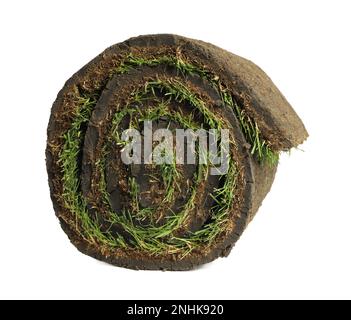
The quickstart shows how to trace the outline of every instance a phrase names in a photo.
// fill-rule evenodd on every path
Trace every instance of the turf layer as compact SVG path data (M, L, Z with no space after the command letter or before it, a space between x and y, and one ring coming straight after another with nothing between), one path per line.
M174 35L150 35L130 39L107 49L71 77L60 92L53 106L48 128L48 137L46 153L50 190L56 214L72 243L83 253L118 266L136 269L187 270L227 255L259 208L273 181L280 153L298 145L306 139L307 133L301 121L286 100L264 72L251 62L210 44ZM164 164L123 164L120 155L126 143L121 137L124 129L143 130L144 121L152 121L156 129L202 129L208 132L212 129L229 129L228 172L219 176L211 175L211 163L179 164L175 162Z

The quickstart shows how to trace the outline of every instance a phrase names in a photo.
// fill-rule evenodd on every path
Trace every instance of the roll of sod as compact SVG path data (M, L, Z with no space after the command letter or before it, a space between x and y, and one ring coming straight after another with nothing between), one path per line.
M59 93L53 105L49 123L46 155L50 189L55 211L63 229L73 244L83 253L114 265L134 269L187 270L221 257L227 256L247 225L253 217L270 188L274 178L280 152L288 150L303 142L308 136L303 124L284 97L264 72L253 63L208 43L174 35L148 35L133 38L108 48L70 78ZM143 126L147 122L153 124L152 132L159 128L176 129L202 129L209 133L211 129L227 129L229 133L229 148L227 158L227 171L219 175L210 174L211 165L198 162L179 164L175 162L160 164L148 163L126 164L120 159L127 142L121 138L125 129L139 129L143 140Z

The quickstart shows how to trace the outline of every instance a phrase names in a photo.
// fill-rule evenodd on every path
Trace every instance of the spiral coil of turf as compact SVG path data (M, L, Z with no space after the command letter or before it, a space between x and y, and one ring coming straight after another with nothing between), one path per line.
M72 243L83 253L118 266L136 269L187 270L227 255L257 210L273 182L280 152L295 147L307 138L307 133L301 121L286 100L264 72L251 62L210 44L174 35L148 35L130 39L107 49L70 78L60 92L53 106L48 128L48 137L46 153L50 189L56 215ZM163 164L124 164L120 156L126 142L122 139L123 130L136 129L143 134L145 122L152 122L154 131L158 129L202 129L208 132L212 129L228 129L229 135L228 171L223 175L211 175L211 163L178 164L174 162Z

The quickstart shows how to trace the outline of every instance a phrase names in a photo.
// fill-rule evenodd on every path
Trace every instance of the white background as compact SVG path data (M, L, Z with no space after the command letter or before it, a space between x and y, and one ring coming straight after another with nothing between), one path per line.
M0 298L49 298L182 299L307 298L351 298L351 281L350 138L351 10L350 1L219 1L164 1L0 1L0 77L1 97L0 134L1 140L0 175ZM52 103L63 84L72 74L107 47L130 37L149 33L174 33L211 42L253 61L266 71L287 98L303 120L310 134L308 141L298 150L282 157L274 185L255 218L235 247L229 258L218 260L195 271L187 272L139 272L113 267L96 261L78 252L69 242L55 217L49 195L45 164L46 128Z

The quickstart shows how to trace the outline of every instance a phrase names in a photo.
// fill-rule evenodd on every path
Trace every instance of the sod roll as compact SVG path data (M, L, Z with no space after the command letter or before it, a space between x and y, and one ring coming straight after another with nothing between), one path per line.
M147 35L133 38L108 48L70 78L59 93L53 105L48 130L46 157L50 189L55 212L63 229L73 244L83 253L111 264L132 269L187 270L227 255L257 211L272 184L279 159L279 153L301 144L308 136L303 124L290 105L265 73L253 63L208 43L174 35ZM139 129L144 142L145 122L153 122L152 132L158 129L203 129L208 132L212 129L227 129L229 133L228 167L224 174L216 175L210 174L210 164L195 163L127 164L120 159L127 142L122 139L124 129Z

